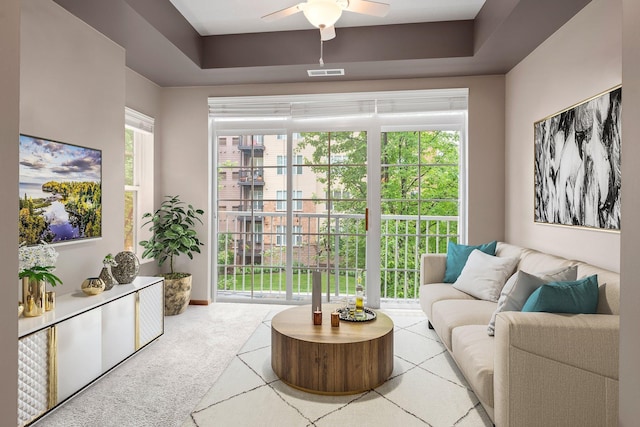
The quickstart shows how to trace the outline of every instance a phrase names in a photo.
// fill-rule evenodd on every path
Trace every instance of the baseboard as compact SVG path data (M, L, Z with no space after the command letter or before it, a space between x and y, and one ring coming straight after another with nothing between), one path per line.
M189 305L209 305L210 303L210 301L206 300L190 300Z

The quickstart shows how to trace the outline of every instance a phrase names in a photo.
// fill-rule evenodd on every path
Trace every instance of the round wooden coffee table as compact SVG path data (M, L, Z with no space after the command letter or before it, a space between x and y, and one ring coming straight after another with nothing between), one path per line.
M271 361L272 369L281 380L293 387L312 393L337 395L359 393L379 386L391 375L393 368L393 321L387 316L377 310L377 319L366 322L356 322L340 321L340 327L331 327L330 313L338 306L324 303L322 325L314 325L312 319L312 310L310 305L291 308L278 313L271 321Z

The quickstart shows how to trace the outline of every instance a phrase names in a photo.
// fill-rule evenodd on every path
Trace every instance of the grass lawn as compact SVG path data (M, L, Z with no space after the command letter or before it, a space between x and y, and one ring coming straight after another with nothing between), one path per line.
M276 292L286 292L286 276L285 272L258 272L253 277L249 274L229 274L219 273L218 278L218 289L224 290L249 291L252 289L252 279L253 281L253 291ZM312 289L312 272L306 273L293 272L293 293L311 293ZM355 294L355 288L356 284L355 277L342 274L338 274L339 295ZM327 274L322 274L322 287L323 293L327 293ZM335 275L331 274L330 279L331 292L333 295L335 287Z

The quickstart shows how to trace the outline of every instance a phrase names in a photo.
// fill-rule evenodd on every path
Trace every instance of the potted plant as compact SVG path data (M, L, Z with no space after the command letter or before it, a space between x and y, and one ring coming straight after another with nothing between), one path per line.
M199 239L195 230L196 221L203 225L200 217L204 214L203 210L194 208L191 204L187 205L177 196L165 196L165 199L157 210L153 213L145 213L142 218L147 220L142 227L148 226L153 236L148 240L139 242L144 249L142 258L155 258L160 267L168 260L170 268L169 273L163 274L165 290L165 315L174 315L182 313L186 308L190 300L192 277L190 273L174 272L174 256L185 254L192 260L194 253L200 253L200 246L204 245Z
M55 270L55 265L58 255L57 251L51 246L43 242L43 243L33 246L26 246L24 243L19 246L19 272L18 277L22 280L23 290L23 312L26 317L35 317L44 314L46 307L45 297L46 291L45 286L48 281L53 288L58 284L62 284L61 279L53 273ZM53 292L50 292L51 298L53 298Z

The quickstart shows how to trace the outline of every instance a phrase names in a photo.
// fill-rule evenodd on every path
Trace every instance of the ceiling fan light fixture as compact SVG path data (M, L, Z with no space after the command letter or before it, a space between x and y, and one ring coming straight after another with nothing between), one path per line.
M308 21L317 28L324 28L333 26L341 16L343 8L334 0L307 0L309 2L300 4L303 12Z

